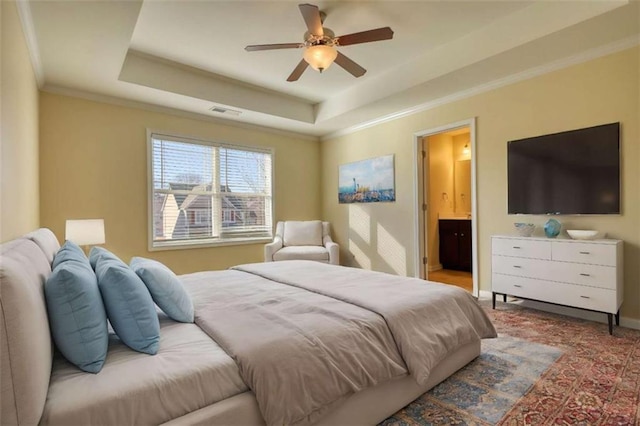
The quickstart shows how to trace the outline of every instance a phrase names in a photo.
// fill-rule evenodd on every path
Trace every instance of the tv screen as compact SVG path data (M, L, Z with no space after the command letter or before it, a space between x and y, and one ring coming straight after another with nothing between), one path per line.
M508 214L620 214L620 163L619 136L620 122L508 142Z

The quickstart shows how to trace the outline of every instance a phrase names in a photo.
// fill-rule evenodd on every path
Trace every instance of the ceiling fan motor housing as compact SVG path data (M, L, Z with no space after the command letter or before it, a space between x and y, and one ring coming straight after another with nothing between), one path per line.
M335 33L330 29L323 27L324 34L321 36L311 34L308 30L304 35L304 45L306 46L323 45L334 46L338 44L335 37Z

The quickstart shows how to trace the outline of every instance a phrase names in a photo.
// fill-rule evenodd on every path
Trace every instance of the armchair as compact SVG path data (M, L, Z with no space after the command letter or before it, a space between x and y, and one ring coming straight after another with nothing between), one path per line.
M332 241L329 233L330 229L329 222L318 221L291 221L277 222L276 231L273 242L265 245L264 251L265 257L265 262L285 260L311 260L338 265L339 263L339 245Z

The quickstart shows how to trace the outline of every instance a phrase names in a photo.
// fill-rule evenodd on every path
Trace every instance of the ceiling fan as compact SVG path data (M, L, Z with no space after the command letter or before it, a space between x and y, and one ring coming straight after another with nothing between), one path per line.
M259 45L249 45L244 48L248 51L256 51L295 48L305 48L303 58L286 80L290 82L297 81L309 65L321 73L334 62L356 77L360 77L366 73L365 69L335 49L337 47L390 39L394 36L390 26L336 37L333 31L322 26L326 15L319 10L317 6L309 4L300 4L299 8L308 29L304 35L302 43L267 44Z

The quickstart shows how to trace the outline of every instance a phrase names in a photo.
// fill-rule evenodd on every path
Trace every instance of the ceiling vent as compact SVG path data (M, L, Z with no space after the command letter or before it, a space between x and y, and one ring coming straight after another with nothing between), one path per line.
M228 115L239 116L241 113L241 111L227 108L219 106L214 106L210 108L210 112L211 111L218 114L223 114Z

